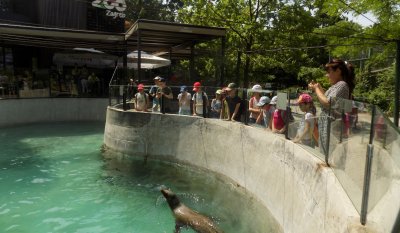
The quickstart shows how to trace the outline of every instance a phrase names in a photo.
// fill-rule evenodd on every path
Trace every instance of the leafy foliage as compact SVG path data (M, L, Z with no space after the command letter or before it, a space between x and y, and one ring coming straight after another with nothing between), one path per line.
M393 105L387 104L394 90L394 75L393 66L395 46L394 40L400 40L400 8L397 0L284 0L171 0L167 1L151 0L128 0L133 3L132 8L127 11L130 19L144 18L165 20L198 25L223 27L227 29L226 48L224 57L226 82L236 81L246 86L252 83L275 82L288 85L299 85L303 86L311 79L318 80L325 88L329 86L323 72L319 67L334 57L350 61L356 67L357 75L357 85L354 93L356 97L377 103L383 109L391 111ZM212 83L217 81L220 67L218 65L221 60L219 55L220 41L198 44L196 49L205 51L207 55L196 57L196 71L200 79L206 80ZM376 17L368 20L374 21L372 26L364 27L349 20L350 15L359 16L367 13L371 13ZM184 70L188 65L187 61L180 64L180 69Z
M309 67L302 66L299 71L298 76L298 80L301 81L306 84L312 82L310 81L314 81L320 83L324 89L327 89L329 86L329 82L325 75L325 71L321 68L317 68Z
M159 20L175 22L176 20L176 15L179 8L183 6L182 1L178 0L168 0L164 1L154 0L127 0L126 20L134 22L139 18L146 19Z
M257 0L259 1L241 0L206 1L184 0L184 6L179 12L178 19L185 23L224 27L228 29L226 64L228 68L227 73L232 78L237 76L237 59L243 71L238 70L242 76L241 80L245 86L250 82L259 82L267 80L273 75L278 80L283 76L296 83L297 73L302 65L317 66L327 61L327 56L323 48L312 50L298 48L324 44L326 39L312 33L313 29L329 21L330 16L319 14L320 10L308 1L296 1L293 5L285 1ZM313 10L314 14L309 10Z
M394 109L394 100L393 96L394 90L394 63L392 66L381 71L372 73L368 72L361 74L358 78L358 82L355 91L355 95L358 96L363 97L362 100L377 105L382 109L386 110L388 113L392 114ZM367 96L364 90L370 90Z

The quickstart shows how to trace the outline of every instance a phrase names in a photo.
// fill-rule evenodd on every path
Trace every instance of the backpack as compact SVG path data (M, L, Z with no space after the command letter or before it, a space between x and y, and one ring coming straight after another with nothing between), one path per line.
M204 91L201 91L202 98L203 104L203 115L205 114L206 117L209 117L209 115L208 115L210 111L209 112L208 105L208 99L205 94ZM194 96L195 97L194 100L195 102L198 94L199 93L194 93L193 97ZM195 112L196 112L196 109L192 110Z
M294 122L294 118L291 110L289 107L289 111L283 110L279 111L281 112L281 116L285 124L287 123L286 120L287 119L288 119L288 122ZM287 114L287 118L286 117Z

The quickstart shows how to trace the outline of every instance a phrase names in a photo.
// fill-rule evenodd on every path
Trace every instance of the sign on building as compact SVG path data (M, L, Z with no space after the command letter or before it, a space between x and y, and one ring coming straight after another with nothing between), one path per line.
M106 16L112 17L113 19L120 18L124 18L126 17L125 13L124 13L127 7L125 0L95 0L92 2L92 6L95 7L102 9L104 9L106 12Z

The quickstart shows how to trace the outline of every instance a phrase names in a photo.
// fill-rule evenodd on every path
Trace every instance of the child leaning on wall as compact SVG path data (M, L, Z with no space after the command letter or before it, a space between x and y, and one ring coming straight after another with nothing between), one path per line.
M270 105L269 109L268 120L269 124L268 125L268 129L272 130L273 128L272 123L273 125L273 116L275 111L277 107L276 108L277 102L277 96L273 96L271 100L269 105Z
M203 91L202 92L202 87L200 82L195 82L193 86L193 91L195 92L192 97L193 105L193 115L196 116L202 116L205 114L207 114L208 98L207 94Z
M177 98L179 102L179 115L191 115L191 111L190 107L191 101L191 95L188 91L188 88L185 86L181 86L180 91L180 93Z
M288 114L286 110L284 110L276 108L273 113L272 120L272 132L282 134L286 132L287 128L286 121L289 120L291 114L290 111ZM273 100L275 97L275 105L277 101L277 97L275 96L274 95Z
M221 94L221 100L222 104L220 114L220 119L224 120L228 120L230 114L228 104L226 100L227 93L226 88L223 88Z
M137 88L138 92L135 95L135 109L136 111L140 111L147 112L148 104L149 102L149 98L148 94L144 92L144 86L143 84L139 84Z
M297 143L301 143L308 146L313 147L314 147L315 143L313 139L313 135L315 124L315 109L312 98L309 94L301 94L298 99L298 104L300 109L304 114L301 119L299 125L296 136L293 140L293 142Z
M222 90L218 89L215 93L215 97L211 102L211 109L210 116L213 118L220 118L222 107Z
M271 117L271 107L270 102L271 102L270 98L266 96L262 96L256 105L260 109L260 113L256 121L261 123L266 129L268 129L271 123L270 123L272 118Z

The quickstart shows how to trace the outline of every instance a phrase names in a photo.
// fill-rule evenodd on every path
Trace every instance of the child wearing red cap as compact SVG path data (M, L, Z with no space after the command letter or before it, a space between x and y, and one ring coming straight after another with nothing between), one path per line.
M136 111L140 111L147 112L148 105L149 101L149 97L147 93L144 92L144 86L143 84L139 84L137 89L138 91L139 92L135 94L135 109Z
M204 116L206 113L207 115L208 102L208 98L207 94L203 91L202 92L201 83L199 82L195 82L193 86L193 91L196 93L194 93L192 98L193 104L193 115L196 116Z
M296 143L300 142L311 147L315 146L317 142L315 141L313 136L316 118L315 120L315 109L312 98L310 95L305 93L300 95L298 100L298 104L300 108L301 111L305 113L302 117L300 121L296 137L292 141Z

